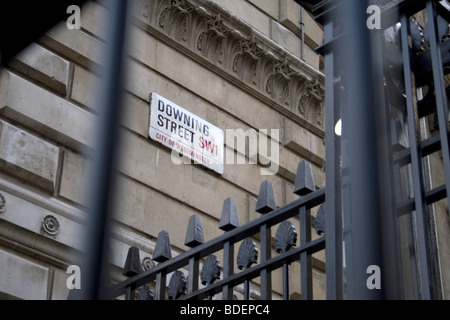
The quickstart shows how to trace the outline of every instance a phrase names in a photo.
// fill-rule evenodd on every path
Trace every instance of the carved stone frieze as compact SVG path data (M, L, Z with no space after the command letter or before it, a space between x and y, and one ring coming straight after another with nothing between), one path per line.
M133 13L137 18L181 44L209 61L215 66L226 71L237 79L262 93L296 116L305 120L318 129L323 130L323 103L324 99L323 78L319 72L311 72L312 67L305 67L305 64L271 41L266 39L261 35L252 31L250 27L226 10L208 0L139 0L134 2Z
M323 116L322 114L324 98L324 92L321 88L321 86L317 78L315 78L310 81L306 80L299 95L299 99L297 107L300 114L307 120L319 126L322 126L323 122L322 120Z

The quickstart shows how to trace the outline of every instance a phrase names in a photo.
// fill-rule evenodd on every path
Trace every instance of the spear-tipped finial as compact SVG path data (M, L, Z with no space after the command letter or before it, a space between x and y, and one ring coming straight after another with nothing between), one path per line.
M271 182L267 180L266 180L261 183L255 211L259 213L264 214L272 211L276 209L277 207L275 199L274 191L273 186Z
M226 198L228 199L225 199L223 204L221 216L219 224L219 229L226 231L229 231L234 229L238 227L239 223L236 206L234 199L230 198Z
M153 256L153 260L157 262L163 262L172 258L170 245L170 241L169 234L165 231L161 231L158 235Z
M295 179L294 188L293 192L296 194L301 196L306 195L316 190L315 187L312 171L310 162L303 160L298 164L296 177Z
M192 248L204 243L204 236L201 221L199 216L195 214L190 217L187 230L185 241L185 245Z
M141 273L142 269L141 267L139 250L137 247L133 246L129 248L126 260L124 266L122 274L128 277L131 277L140 273Z

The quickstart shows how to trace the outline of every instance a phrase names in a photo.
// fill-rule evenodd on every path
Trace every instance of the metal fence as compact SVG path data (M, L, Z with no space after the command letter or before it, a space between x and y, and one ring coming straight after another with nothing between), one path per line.
M324 25L325 43L317 49L324 56L326 89L326 184L327 250L333 249L334 256L327 255L327 298L332 299L406 299L437 299L442 298L433 205L447 197L450 185L450 169L448 131L448 102L445 76L449 71L449 12L439 1L373 1L345 0L341 1L297 1L301 3L309 2L311 13ZM367 285L369 267L375 265L381 269L382 282L380 290L374 290ZM427 156L437 152L442 162L442 171L438 174ZM339 119L342 124L342 136L335 135L334 129ZM439 174L443 176L442 185L435 186L430 183ZM434 129L429 120L434 115ZM449 208L448 197L445 206Z
M268 300L272 298L272 281L271 272L276 269L283 268L283 299L288 300L290 296L289 265L294 261L300 261L301 285L301 299L312 299L312 254L325 249L325 240L323 236L311 241L311 209L321 205L325 200L325 189L316 190L310 164L304 161L299 163L293 192L301 197L297 200L277 209L273 187L270 181L262 181L255 210L263 216L242 226L238 226L238 217L234 200L230 198L226 199L223 204L219 228L225 231L223 235L205 243L200 219L196 214L191 217L188 225L185 244L192 248L188 251L172 258L170 244L169 233L162 231L158 235L152 260L160 263L145 272L141 269L138 248L130 247L123 273L131 278L111 287L107 294L107 298L115 298L124 294L126 299L165 299L167 294L168 299L212 299L217 293L222 293L222 299L229 300L233 299L233 291L236 286L244 284L244 299L250 299L250 280L259 278L260 299ZM323 207L319 207L314 223L317 234L321 234L325 231ZM297 243L297 228L287 219L299 218L299 243ZM278 226L273 243L271 229ZM272 247L280 254L271 258ZM259 249L253 239L259 236ZM240 243L235 261L235 246ZM167 289L165 284L170 274L170 280ZM222 251L223 255L218 256L217 251ZM243 271L235 273L236 268ZM187 275L182 270L187 270Z

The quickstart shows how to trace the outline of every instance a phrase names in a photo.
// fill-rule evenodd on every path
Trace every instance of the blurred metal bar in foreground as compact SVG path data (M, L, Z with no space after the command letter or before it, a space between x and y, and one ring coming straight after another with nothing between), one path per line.
M79 298L85 300L96 300L104 298L104 288L109 278L106 259L109 239L109 229L115 183L114 174L116 156L119 146L119 135L118 131L122 97L122 84L124 72L124 47L126 36L128 0L114 0L106 3L108 7L105 27L106 41L103 66L101 72L101 84L98 96L98 119L95 138L95 147L93 151L93 167L90 184L89 202L85 240L85 256L81 269L82 286Z

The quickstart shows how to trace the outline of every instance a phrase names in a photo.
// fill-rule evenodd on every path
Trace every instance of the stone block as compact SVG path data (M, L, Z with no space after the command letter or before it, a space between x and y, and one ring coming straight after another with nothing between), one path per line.
M291 31L281 24L276 21L271 20L271 33L270 38L277 43L282 47L296 56L300 57L301 40L295 33Z
M268 15L273 19L276 20L278 19L279 7L279 0L248 0L249 2L253 4L257 7L262 11Z
M300 27L300 7L295 1L291 0L279 0L279 22L284 26L293 32L299 34L301 30Z
M67 29L65 20L52 28L42 37L37 41L59 54L87 68L92 67L98 67L102 65L104 50L104 43L80 29L80 30L75 29L71 30Z
M129 41L128 51L129 55L136 59L145 65L151 68L156 68L156 52L157 40L153 37L149 35L146 31L139 28L133 25L130 25L129 30Z
M61 95L66 95L69 76L69 71L70 65L68 61L46 49L34 43L33 43L11 60L9 66L37 82L55 91Z
M285 117L283 125L283 143L285 147L299 154L304 158L320 167L324 165L325 148L323 140L313 134L306 129L298 125Z
M71 274L67 273L66 274L66 269L55 269L54 271L53 282L51 300L67 300L69 294L69 290L66 283L68 278Z
M60 196L79 204L83 205L87 204L86 194L87 189L86 188L89 184L89 172L90 168L88 160L79 154L66 150L64 153L60 187Z
M106 13L107 9L103 6L95 1L88 1L84 3L81 9L82 14L81 15L81 28L88 31L93 34L100 38L104 38L105 32L105 20L107 12Z
M159 43L157 47L157 61L156 70L164 74L186 88L194 91L199 95L208 99L213 103L218 105L222 104L227 91L226 85L226 81L221 77L208 70L202 65L193 61L183 54L161 43ZM195 81L193 81L193 75L195 75ZM184 68L179 68L181 64Z
M304 9L303 10L302 16L304 27L305 37L305 41L310 47L314 48L321 44L322 44L324 34L322 26L318 24L310 14Z
M124 97L124 101L122 111L122 124L131 130L146 138L148 137L149 126L150 118L150 110L148 102L144 101L133 95L125 91Z
M0 249L0 270L2 270L2 277L0 277L0 291L16 298L27 300L46 300L48 295L49 269L26 259Z
M172 162L170 149L166 148L160 148L154 143L149 143L149 141L127 131L123 131L123 141L122 156L118 168L124 174L146 185L168 194L200 211L208 214L219 222L221 211L221 207L224 199L228 197L234 198L236 202L240 221L243 221L243 216L247 210L246 206L247 202L245 196L240 189L223 179L221 179L197 164L183 164L177 165ZM217 179L217 183L212 183L213 179Z
M114 203L116 209L114 214L115 220L131 227L155 238L161 230L166 230L169 234L172 248L181 248L185 250L189 249L184 243L189 220L189 217L194 214L199 214L203 226L205 242L223 234L223 231L218 228L219 220L208 216L186 204L164 194L156 191L132 179L121 175L118 180L118 188L117 196ZM221 205L216 206L220 217Z
M299 197L299 196L293 193L294 188L294 184L290 182L286 181L283 187L284 187L285 192L284 193L285 199L285 203L288 204L298 199Z
M82 67L75 66L74 71L72 87L71 98L76 102L82 105L94 110L98 109L96 99L97 99L100 80L98 76Z
M59 142L75 150L84 150L93 145L93 139L92 135L96 119L94 115L40 87L8 71L3 70L0 79L0 114L5 116L49 137L54 141Z
M0 168L7 173L36 185L45 190L52 192L54 191L56 182L59 157L59 148L35 136L0 120Z
M303 47L303 57L304 61L314 68L314 69L318 70L320 66L320 57L315 50L311 48L310 45L309 46L307 41ZM315 45L314 48L316 47Z
M298 155L298 153L291 152L287 152L287 148L280 146L280 160L279 175L283 176L289 181L294 182L295 177L298 163L302 160L306 159L307 161L312 159L304 157ZM313 174L316 186L319 188L325 185L325 174L323 170L322 171L322 166L318 166L315 162L311 161Z

